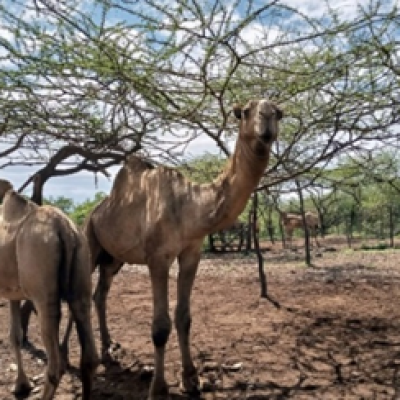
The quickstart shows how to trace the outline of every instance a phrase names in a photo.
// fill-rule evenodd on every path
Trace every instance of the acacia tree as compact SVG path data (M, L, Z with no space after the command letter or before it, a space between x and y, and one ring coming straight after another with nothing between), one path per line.
M71 1L67 4L46 0L29 1L1 7L1 28L6 33L1 40L0 103L2 107L1 130L3 166L28 165L35 167L38 198L43 184L50 176L73 173L82 169L106 173L107 167L120 162L129 154L140 151L144 156L175 164L190 141L202 134L208 135L226 156L230 153L229 134L233 126L228 114L231 104L255 95L267 94L283 103L287 118L269 175L274 183L302 174L316 167L321 169L341 153L366 150L373 139L387 147L395 142L397 135L393 128L399 119L398 41L399 15L396 8L375 0L366 8L359 7L352 20L330 9L322 18L311 19L279 1L266 3L251 2L244 8L240 0L228 5L218 0L204 2L124 2L117 0L98 0L91 3Z

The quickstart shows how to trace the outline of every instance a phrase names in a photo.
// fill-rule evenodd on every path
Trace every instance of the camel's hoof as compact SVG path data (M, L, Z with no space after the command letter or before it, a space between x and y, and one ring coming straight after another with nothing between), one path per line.
M181 392L187 393L193 396L197 396L199 395L201 391L200 382L197 373L198 372L194 369L195 370L185 373L184 371L182 374Z
M117 359L113 357L113 355L108 352L103 352L100 360L100 364L107 368L118 363Z
M33 388L31 384L27 381L25 382L17 383L12 390L12 392L15 396L22 397L26 396L31 392Z
M170 398L169 395L169 389L167 383L164 381L153 381L151 384L149 393L148 400L167 400Z

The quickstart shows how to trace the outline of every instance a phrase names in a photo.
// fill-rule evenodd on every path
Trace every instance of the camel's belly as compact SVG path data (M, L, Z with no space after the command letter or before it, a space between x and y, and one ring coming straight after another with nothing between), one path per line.
M22 300L26 299L26 297L23 292L21 288L19 286L15 287L9 287L1 286L0 289L0 298L4 298L10 300Z

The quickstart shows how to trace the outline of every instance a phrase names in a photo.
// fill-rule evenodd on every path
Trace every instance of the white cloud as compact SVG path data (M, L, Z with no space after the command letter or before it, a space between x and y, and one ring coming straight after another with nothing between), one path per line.
M349 19L354 18L357 14L359 6L366 7L371 3L370 0L331 0L327 2L318 0L282 0L281 3L293 8L304 14L311 18L316 18L321 17L327 12L328 8L327 3L334 10L339 12L339 16ZM400 6L400 0L385 0L381 5L386 9L391 9L394 5Z

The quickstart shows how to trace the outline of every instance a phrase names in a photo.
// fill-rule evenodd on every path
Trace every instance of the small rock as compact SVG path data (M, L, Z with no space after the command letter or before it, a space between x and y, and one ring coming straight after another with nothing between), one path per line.
M43 379L44 377L44 373L40 373L42 374L39 374L33 377L32 380L35 383L39 382L38 381Z
M17 371L17 367L18 368L16 364L15 363L11 363L9 367L9 370L12 371Z
M146 365L141 369L140 374L140 378L143 380L151 379L153 375L154 371L154 367L152 366Z
M216 362L209 361L204 363L202 368L204 372L214 371L219 369L219 364Z
M222 367L224 371L228 371L233 372L238 371L242 369L243 364L242 362L238 362L236 363L231 365L227 364L222 364Z

